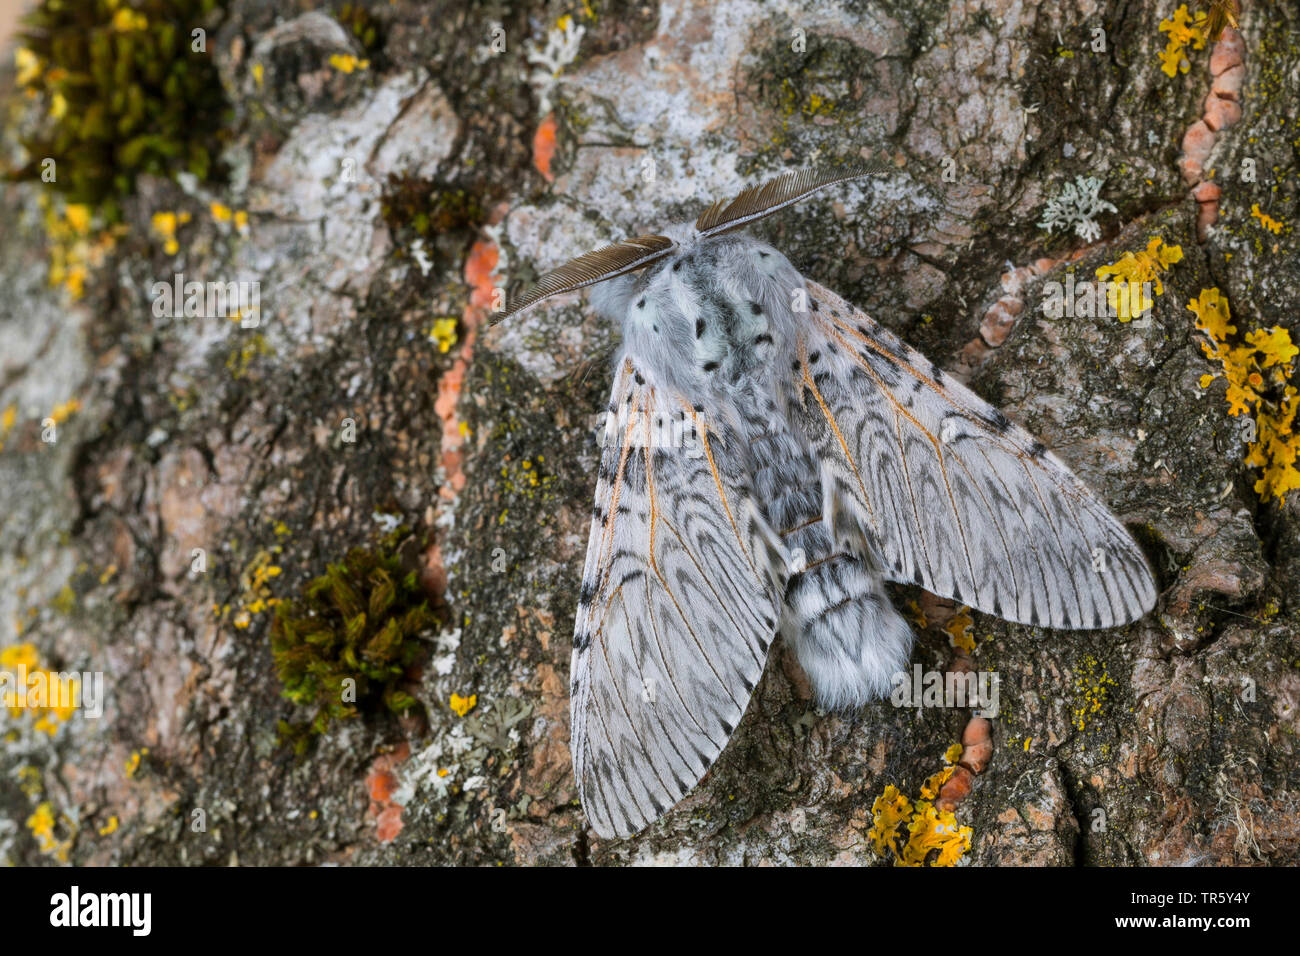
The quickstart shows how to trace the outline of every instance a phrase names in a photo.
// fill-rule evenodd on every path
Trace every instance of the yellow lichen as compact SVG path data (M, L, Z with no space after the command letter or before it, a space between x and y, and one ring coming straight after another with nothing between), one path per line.
M146 747L139 750L135 751L129 756L124 765L124 770L125 774L128 779L133 779L139 770L143 757L148 755L150 749Z
M19 768L18 775L19 787L23 794L34 800L41 794L43 787L41 772L36 766L26 765Z
M950 765L932 775L922 784L920 795L923 800L932 800L936 799L941 788L953 774L957 767Z
M467 697L463 697L458 694L454 693L450 696L449 706L459 717L464 717L476 706L477 700L477 694L472 694Z
M282 574L282 568L274 563L274 555L282 551L281 545L277 545L271 548L259 550L245 567L240 577L241 590L239 606L230 620L236 628L243 630L251 626L256 616L270 610L280 603L280 599L273 596L270 581ZM213 607L220 617L229 612L229 605L218 609Z
M951 763L960 756L962 745L955 744L946 751L944 759L950 765L928 777L922 786L919 799L913 803L893 785L888 785L872 805L873 823L867 834L867 838L876 855L883 859L893 855L895 866L923 866L928 860L930 866L952 867L971 848L972 828L958 824L952 811L937 811L932 802L957 768ZM900 829L906 823L907 838L905 843Z
M52 410L49 417L56 424L62 424L67 421L70 417L81 409L81 404L78 399L73 398L56 405Z
M56 834L56 826L61 823L68 827L69 823L62 815L56 819L52 804L48 801L42 801L25 823L37 841L40 852L53 857L60 862L67 862L72 843L72 838L60 840Z
M365 70L369 68L369 60L358 58L350 54L334 54L329 57L329 64L336 69L346 74L350 74L356 70Z
M1091 717L1101 711L1109 698L1110 688L1116 686L1116 682L1110 677L1105 663L1091 655L1085 655L1080 662L1075 679L1075 687L1080 701L1073 711L1072 723L1079 730L1085 730ZM1025 743L1027 750L1029 741Z
M1097 279L1106 282L1107 297L1111 312L1122 322L1127 322L1152 308L1153 300L1147 298L1142 287L1143 283L1152 282L1155 295L1162 295L1164 290L1160 275L1184 257L1180 246L1166 246L1159 237L1152 237L1144 251L1127 252L1115 263L1099 267L1095 272ZM1136 296L1127 293L1134 288L1140 291Z
M913 816L908 826L909 838L895 864L901 866L923 866L931 851L938 851L937 857L930 862L931 866L952 867L970 849L973 830L969 827L958 825L954 814L949 811L937 811L930 802L922 800L917 802Z
M447 353L458 341L457 330L458 320L454 317L443 317L435 320L429 334L430 340L436 342L441 353Z
M873 825L866 835L877 855L883 858L892 850L896 855L899 851L897 840L899 826L910 817L912 810L911 802L892 784L886 786L885 791L872 803Z
M0 414L0 452L4 449L6 440L9 434L13 429L17 420L17 405L11 402Z
M907 605L907 617L919 628L924 629L928 624L928 619L920 605L916 600L910 600Z
M1195 327L1207 336L1200 344L1208 359L1219 364L1221 372L1200 376L1200 387L1207 388L1220 374L1225 378L1229 415L1236 417L1244 414L1254 422L1253 440L1249 442L1245 463L1264 472L1253 487L1263 501L1276 497L1281 504L1289 491L1300 489L1300 471L1295 467L1300 448L1300 435L1294 429L1300 391L1290 382L1299 348L1292 342L1289 331L1280 327L1250 331L1243 337L1244 344L1234 346L1231 341L1238 328L1232 324L1228 302L1217 288L1204 289L1188 306L1197 317Z
M246 374L254 361L259 357L271 354L272 350L265 338L260 332L244 338L243 342L227 356L226 366L233 379L240 379ZM239 317L232 317L233 321Z
M243 233L247 231L248 215L246 211L235 210L217 201L212 201L209 205L209 210L215 221L224 224L233 224L237 231Z
M41 75L44 69L44 63L41 57L27 48L20 47L15 50L14 59L16 71L15 82L20 87L32 86Z
M530 460L524 460L519 462L509 461L499 471L502 481L501 486L504 493L511 495L521 494L532 502L551 503L556 497L555 486L556 476L545 474ZM505 524L507 509L500 514L499 523ZM536 459L539 467L544 461L544 456L539 455Z
M973 621L966 606L962 606L944 626L944 630L949 634L951 645L955 648L967 654L972 653L975 648L975 641L973 635Z
M91 213L88 206L74 203L67 206L64 212L66 222L77 234L85 234L89 232L91 225Z
M1284 225L1282 221L1273 218L1260 210L1258 203L1252 205L1251 216L1259 221L1261 227L1275 234L1280 234Z
M1204 49L1208 40L1207 15L1204 11L1198 11L1193 17L1184 3L1175 11L1172 17L1162 20L1158 27L1159 31L1168 34L1168 40L1166 48L1158 54L1164 74L1173 78L1178 72L1187 73L1190 68L1185 52L1187 48L1198 50Z
M37 649L29 642L0 649L0 670L10 674L14 689L0 696L0 706L16 719L24 715L31 716L33 729L53 736L57 732L59 725L69 720L76 711L75 702L80 699L80 683L75 677L62 675L43 666Z
M164 252L169 255L175 255L179 250L179 244L176 239L176 233L178 226L190 222L191 216L189 212L180 212L160 211L154 213L151 218L151 228L163 241Z
M142 13L123 7L115 12L112 21L112 27L114 31L121 32L135 31L147 29L148 25L148 18Z
M50 286L62 286L74 301L83 297L86 283L92 270L103 264L125 227L120 225L96 232L93 226L93 215L89 206L77 203L62 204L42 193L38 200L42 208L45 231L49 241L49 266L48 279Z

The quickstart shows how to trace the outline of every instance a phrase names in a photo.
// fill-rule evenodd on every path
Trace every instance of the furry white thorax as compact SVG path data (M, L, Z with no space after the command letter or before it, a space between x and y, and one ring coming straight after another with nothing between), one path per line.
M793 355L795 325L802 318L792 308L796 300L808 301L803 277L775 248L744 234L732 234L701 239L687 223L663 231L679 245L671 256L636 275L625 275L593 287L592 302L599 314L621 324L624 353L633 356L655 379L702 405L718 391L733 392L757 386Z

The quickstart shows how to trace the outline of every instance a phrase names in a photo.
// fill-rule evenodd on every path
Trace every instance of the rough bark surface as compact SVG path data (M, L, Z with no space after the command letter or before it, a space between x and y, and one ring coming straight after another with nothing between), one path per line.
M973 666L1002 677L991 759L955 812L975 835L964 864L1300 864L1300 494L1282 507L1260 504L1221 385L1198 386L1209 367L1185 303L1217 285L1244 329L1284 325L1298 339L1300 180L1300 16L1291 4L1249 3L1241 21L1240 119L1215 131L1202 167L1187 169L1223 50L1191 52L1186 75L1160 72L1167 2L669 2L520 8L500 3L378 3L384 42L367 69L341 74L330 54L366 53L325 15L235 0L209 46L236 114L222 186L143 179L127 208L128 233L79 303L50 288L35 185L2 187L0 404L20 410L0 457L0 647L30 640L57 670L104 671L109 698L101 720L71 719L52 737L0 716L0 861L53 864L26 822L41 801L53 806L73 863L853 864L881 862L866 842L873 802L890 783L913 797L962 735L970 711L870 705L850 716L818 713L797 665L779 640L742 725L702 786L654 827L630 842L599 841L585 829L571 773L567 735L570 639L598 456L592 428L606 401L615 334L574 295L489 332L493 287L521 283L607 240L693 217L709 202L792 166L867 156L892 160L898 175L833 191L757 226L805 274L858 304L1037 434L1131 526L1147 551L1163 592L1156 612L1122 631L1050 632L975 614ZM276 719L293 716L271 665L268 610L242 629L212 609L247 607L247 571L265 550L284 571L269 586L281 598L396 520L413 529L423 576L445 622L412 684L427 719L369 716L341 723L300 759L277 743ZM1183 249L1148 322L1043 317L1042 284L1113 262L1154 236ZM150 288L173 276L261 282L262 324L154 316ZM1102 214L1096 243L1038 227L1045 202L1077 175L1097 175L1118 212ZM912 660L938 670L953 662L943 602L900 588L928 614ZM566 13L584 30L573 61L539 68L526 60ZM151 213L193 209L176 257L149 236ZM434 203L443 227L419 247L407 222L413 203ZM220 229L205 211L211 198L250 213L246 235ZM82 403L51 443L41 440L40 419L72 396ZM1217 220L1198 237L1200 180L1221 186ZM427 333L440 317L457 319L457 340L444 352ZM1287 227L1273 235L1250 214L1256 202ZM452 693L477 700L463 717L448 706ZM207 572L191 573L192 548L208 552ZM490 53L492 27L504 30L505 53ZM1240 181L1244 159L1256 160L1258 182Z

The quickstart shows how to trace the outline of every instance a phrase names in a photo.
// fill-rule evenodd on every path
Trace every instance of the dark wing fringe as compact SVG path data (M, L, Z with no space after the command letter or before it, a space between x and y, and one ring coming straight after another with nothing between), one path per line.
M701 236L710 236L754 221L801 200L823 188L867 175L882 175L895 171L893 167L880 162L857 163L841 169L803 170L793 171L768 182L745 190L729 202L720 199L700 216L695 225Z
M643 235L616 243L585 254L544 275L506 311L494 316L489 322L490 326L521 313L552 295L571 291L606 280L647 265L665 256L676 245L670 238L656 235Z

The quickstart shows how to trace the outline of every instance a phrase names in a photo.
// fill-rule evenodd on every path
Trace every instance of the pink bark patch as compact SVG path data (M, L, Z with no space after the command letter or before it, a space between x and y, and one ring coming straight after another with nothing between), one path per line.
M553 182L555 177L551 169L552 160L557 147L557 124L553 114L549 114L539 126L534 136L533 143L533 157L535 167L548 182Z
M382 843L388 843L395 839L400 833L403 827L402 815L403 809L400 805L391 805L379 815L376 832L378 840Z

